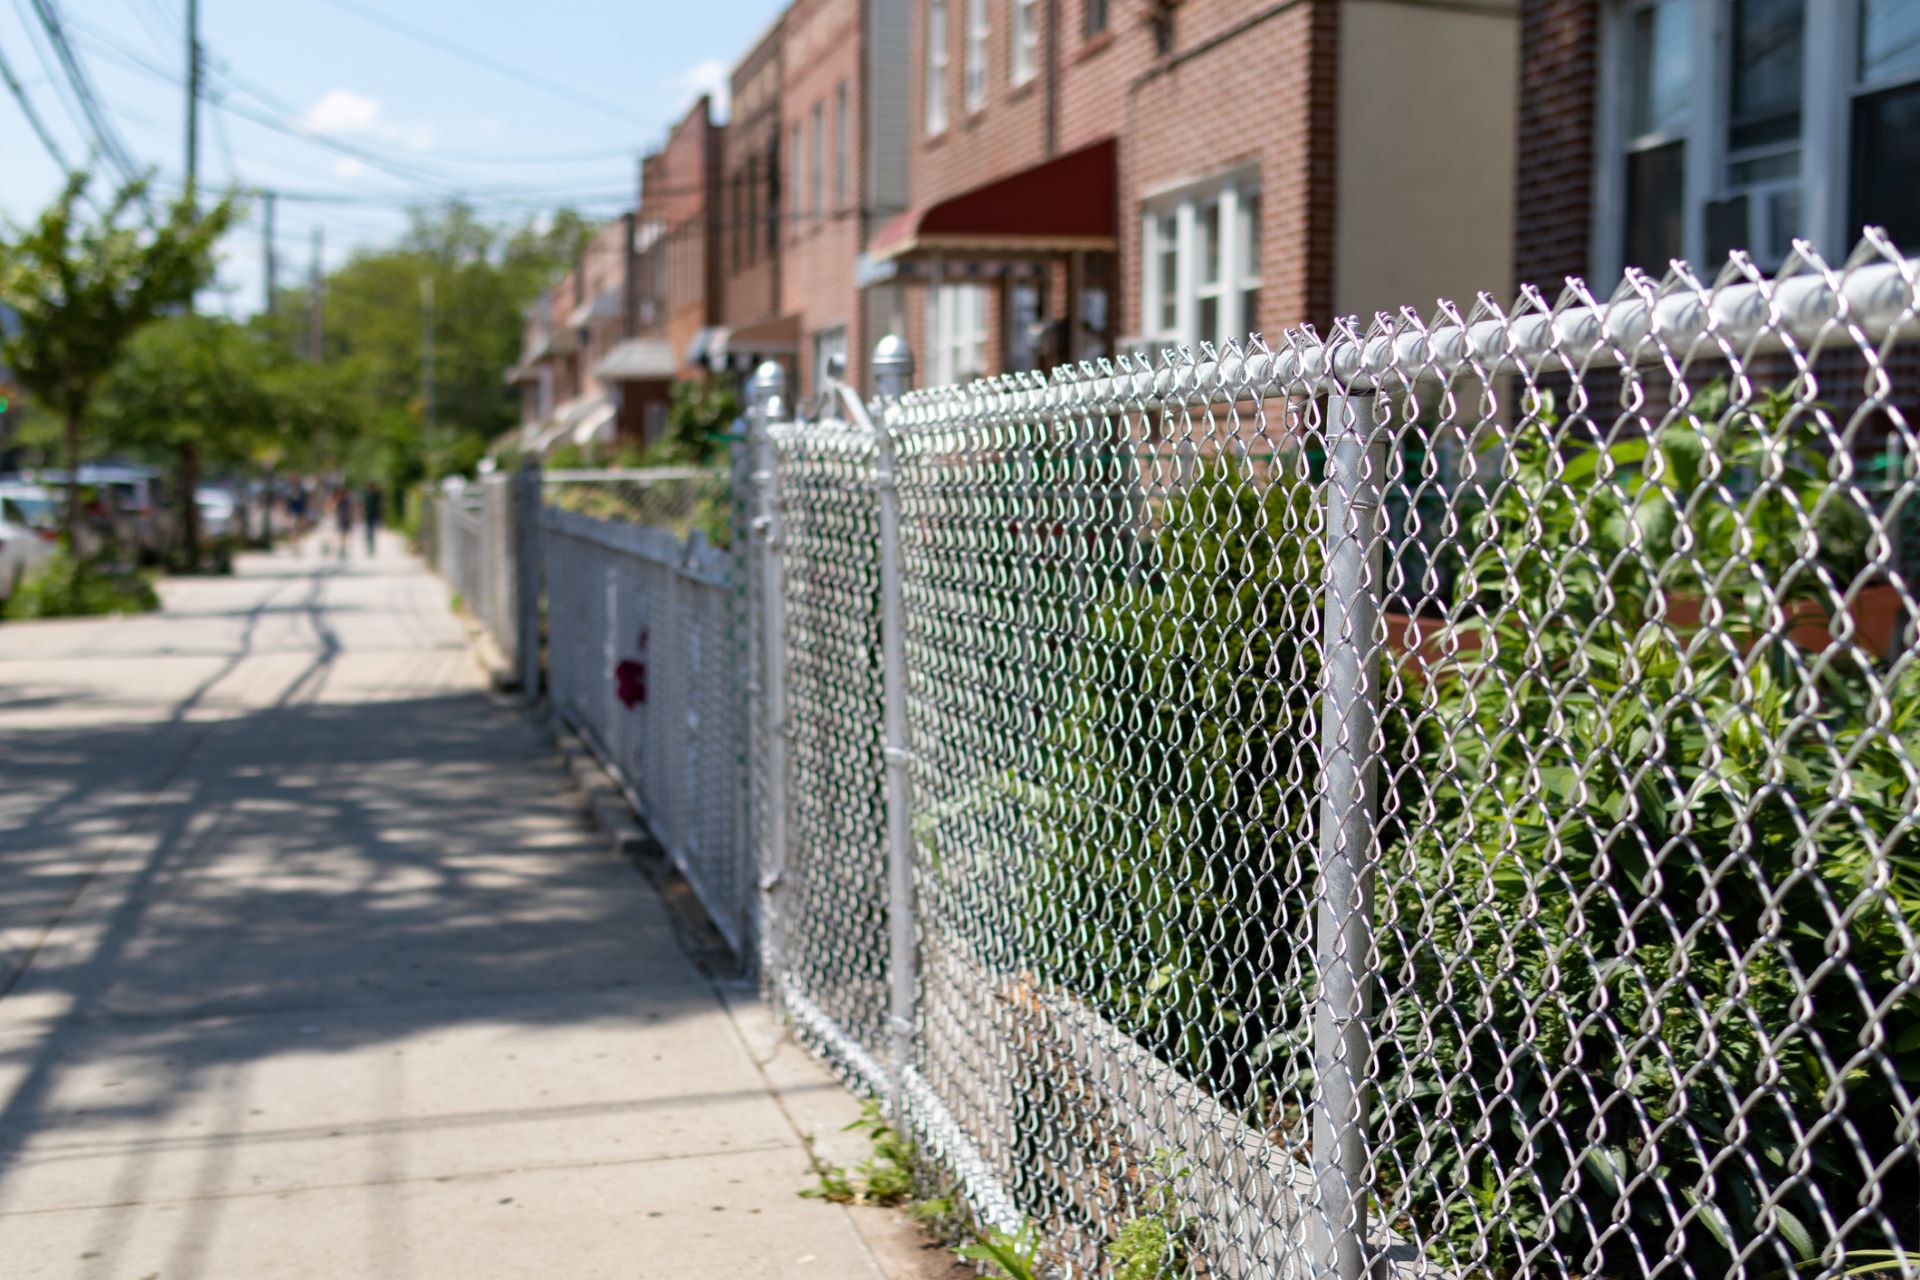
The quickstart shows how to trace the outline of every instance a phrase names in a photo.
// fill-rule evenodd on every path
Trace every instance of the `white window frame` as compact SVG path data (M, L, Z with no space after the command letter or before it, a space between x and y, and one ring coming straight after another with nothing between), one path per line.
M848 350L848 333L845 324L815 332L812 338L813 391L817 395L827 384L830 360L836 355L845 358Z
M988 102L989 50L992 29L989 14L989 0L966 0L966 34L963 73L963 100L966 111L971 114L982 110Z
M834 178L833 207L837 211L847 208L850 137L849 132L849 82L843 79L836 88L834 124Z
M810 160L809 188L810 210L812 219L817 223L823 216L826 161L826 135L825 102L821 100L814 103L810 113L812 140L812 150Z
M986 374L988 361L988 285L969 281L940 282L928 286L926 298L927 344L932 353L931 386L954 385Z
M789 204L792 223L790 234L798 234L804 213L805 187L805 166L806 158L803 121L795 118L790 129L789 149L791 157L790 165L793 171Z
M946 79L950 54L947 47L949 20L947 0L927 0L924 11L926 22L925 47L925 77L923 109L924 132L929 136L941 135L947 127Z
M1913 82L1901 78L1865 85L1858 78L1861 0L1808 0L1802 75L1800 187L1801 226L1796 230L1830 260L1841 260L1852 248L1859 229L1848 229L1852 150L1850 133L1855 96ZM1682 256L1710 278L1725 264L1706 261L1706 206L1726 195L1727 129L1731 88L1728 66L1732 0L1691 0L1694 87L1685 133ZM1630 18L1651 0L1612 0L1602 8L1593 207L1588 239L1592 281L1603 296L1624 273L1625 157L1628 145Z
M1258 264L1243 262L1249 243L1259 244L1258 228L1250 237L1242 219L1261 186L1254 175L1243 172L1188 183L1150 195L1141 207L1141 338L1152 348L1164 346L1196 347L1200 341L1245 340L1250 319L1243 314L1245 293L1261 288ZM1207 284L1200 279L1200 212L1208 203L1219 205L1218 236L1219 270L1215 281ZM1161 322L1165 300L1160 281L1160 255L1164 248L1160 223L1171 214L1174 225L1172 248L1175 254L1174 323L1170 329ZM1218 332L1200 333L1201 301L1208 298L1218 301Z
M1037 19L1037 0L1012 0L1012 16L1010 82L1012 86L1017 87L1032 81L1038 73L1039 29Z

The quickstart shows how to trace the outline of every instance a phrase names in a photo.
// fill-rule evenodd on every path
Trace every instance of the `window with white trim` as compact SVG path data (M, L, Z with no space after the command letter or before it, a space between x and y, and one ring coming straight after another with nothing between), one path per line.
M849 130L849 83L843 79L836 89L834 123L834 174L833 197L835 210L844 210L847 206L847 195L850 141Z
M1194 345L1202 341L1244 340L1259 322L1260 260L1260 201L1258 187L1246 176L1205 183L1147 202L1142 216L1142 335L1151 345Z
M942 133L947 126L946 81L948 62L948 13L946 0L927 0L925 12L927 24L925 42L924 129L927 135Z
M791 220L790 235L799 235L804 209L805 188L803 183L805 156L802 122L795 120L790 129L789 155L794 172L791 186L790 209Z
M1608 8L1602 53L1601 142L1593 225L1593 275L1603 285L1629 265L1659 277L1673 258L1685 258L1710 274L1732 249L1744 249L1763 269L1780 266L1800 236L1831 258L1844 257L1867 223L1883 225L1908 244L1920 234L1920 67L1920 1L1900 0L1618 0Z
M1016 87L1032 80L1037 75L1039 34L1037 18L1037 0L1013 0L1010 83Z
M929 288L927 300L927 323L928 345L932 353L931 385L953 385L984 375L987 369L987 286L968 283L944 283Z
M817 221L822 217L824 203L823 194L826 166L825 155L826 143L825 120L825 105L823 101L815 103L811 111L812 151L810 167L810 206L812 218Z
M825 386L836 358L843 362L847 353L847 330L845 326L838 326L818 332L812 336L812 356L813 388L816 393Z
M987 0L967 0L967 14L964 65L964 102L968 112L980 111L986 105L987 97L989 43L991 34Z
M1907 253L1920 252L1920 4L1912 0L1863 0L1850 88L1851 180L1848 195L1852 225L1883 225Z

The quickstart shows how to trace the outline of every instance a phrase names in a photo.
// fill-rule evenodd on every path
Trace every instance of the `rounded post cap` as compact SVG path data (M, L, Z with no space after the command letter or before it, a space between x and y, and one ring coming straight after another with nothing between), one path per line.
M910 378L914 370L914 358L906 339L898 334L887 334L876 343L872 358L872 372L877 377L897 376L904 379Z
M783 367L779 362L770 359L762 362L755 370L752 376L750 385L752 393L757 397L778 395L784 392L786 380L786 375Z

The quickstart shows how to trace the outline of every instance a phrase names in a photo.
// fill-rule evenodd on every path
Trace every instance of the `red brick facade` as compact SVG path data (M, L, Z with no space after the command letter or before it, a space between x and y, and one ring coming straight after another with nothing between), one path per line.
M1517 107L1515 281L1537 285L1552 298L1558 294L1565 276L1589 276L1599 57L1599 0L1522 0L1520 20L1522 49Z
M784 121L781 113L785 18L780 17L734 70L730 82L732 110L726 136L721 193L721 264L723 288L719 312L722 325L737 327L770 321L780 314L780 252L783 246L779 165Z
M845 333L850 376L859 379L869 341L862 330L856 268L862 245L862 10L860 0L796 0L786 12L781 100L781 182L782 188L781 311L800 316L801 348L797 355L799 395L810 396L817 390L813 354L817 337L837 330Z

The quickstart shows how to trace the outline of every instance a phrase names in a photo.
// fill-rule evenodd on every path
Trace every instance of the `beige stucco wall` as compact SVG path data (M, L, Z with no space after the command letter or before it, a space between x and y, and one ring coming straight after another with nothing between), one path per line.
M1336 313L1370 319L1375 312L1409 306L1430 317L1437 298L1446 296L1467 310L1480 290L1504 299L1511 293L1518 35L1516 7L1510 0L1469 0L1467 4L1409 0L1348 0L1341 15L1333 297Z

